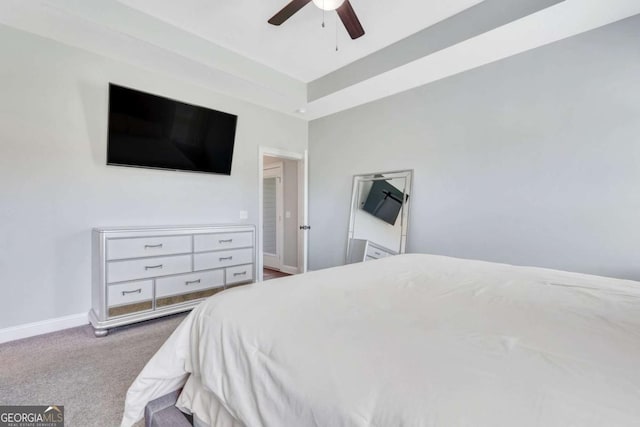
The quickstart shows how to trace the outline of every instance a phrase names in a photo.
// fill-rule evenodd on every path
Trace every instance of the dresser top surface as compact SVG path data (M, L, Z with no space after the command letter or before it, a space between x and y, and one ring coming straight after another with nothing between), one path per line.
M230 223L228 224L212 224L190 225L166 225L144 226L107 227L97 227L93 228L93 231L99 233L119 233L124 232L128 233L133 232L174 232L178 231L187 233L197 231L202 231L212 229L222 231L222 230L245 231L255 231L255 225L251 224L244 224Z

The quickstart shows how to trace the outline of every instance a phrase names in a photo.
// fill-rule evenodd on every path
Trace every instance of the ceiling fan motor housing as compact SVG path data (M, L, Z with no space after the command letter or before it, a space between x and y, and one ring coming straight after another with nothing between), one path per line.
M318 8L329 11L335 10L343 4L345 0L313 0L313 2Z

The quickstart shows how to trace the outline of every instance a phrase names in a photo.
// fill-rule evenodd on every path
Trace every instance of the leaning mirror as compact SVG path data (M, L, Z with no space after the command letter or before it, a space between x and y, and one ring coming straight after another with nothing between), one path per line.
M413 170L386 172L358 175L354 175L351 205L351 210L347 243L347 263L360 262L394 255L405 252L406 246L411 188Z

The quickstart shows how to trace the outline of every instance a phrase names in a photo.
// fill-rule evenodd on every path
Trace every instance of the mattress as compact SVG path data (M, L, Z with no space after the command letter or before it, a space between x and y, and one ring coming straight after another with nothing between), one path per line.
M140 419L146 402L186 385L178 404L205 423L214 427L267 426L569 426L637 426L640 421L640 283L537 268L522 267L428 255L401 255L380 260L323 270L225 291L203 302L189 315L145 367L127 393L123 427Z

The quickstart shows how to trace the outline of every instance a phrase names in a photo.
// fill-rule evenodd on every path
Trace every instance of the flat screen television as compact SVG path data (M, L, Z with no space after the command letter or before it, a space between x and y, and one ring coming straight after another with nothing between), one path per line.
M107 164L113 165L201 172L230 175L231 169L237 121L236 115L218 111L181 102L123 87L110 83L109 90L109 110Z
M375 180L372 185L368 195L362 208L365 211L394 226L403 203L403 192L385 180Z

